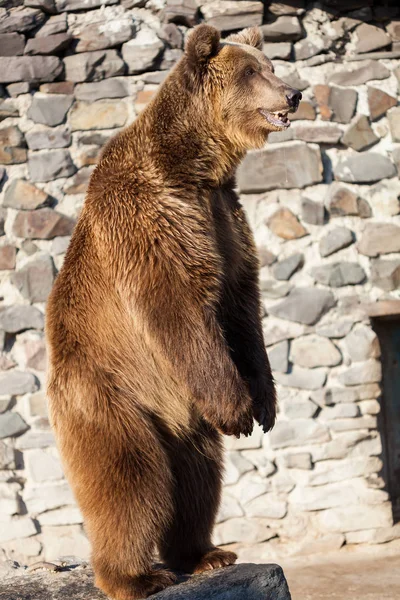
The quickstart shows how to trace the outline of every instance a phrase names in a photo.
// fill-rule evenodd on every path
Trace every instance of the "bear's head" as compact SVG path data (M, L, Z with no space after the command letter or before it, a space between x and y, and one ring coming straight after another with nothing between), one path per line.
M288 113L297 111L302 94L289 86L275 75L272 63L262 52L263 35L260 29L256 27L245 29L221 41L219 30L204 24L195 28L187 41L184 60L188 78L203 102L199 109L208 112L204 105L208 102L214 118L220 124L229 140L242 150L263 147L270 132L285 130L290 124Z

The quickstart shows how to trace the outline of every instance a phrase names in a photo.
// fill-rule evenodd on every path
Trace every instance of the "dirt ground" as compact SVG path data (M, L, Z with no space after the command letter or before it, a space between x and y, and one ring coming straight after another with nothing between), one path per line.
M400 540L389 544L365 547L345 547L341 550L333 554L321 556L317 555L295 559L291 557L281 559L277 561L283 568L289 585L293 600L400 600Z

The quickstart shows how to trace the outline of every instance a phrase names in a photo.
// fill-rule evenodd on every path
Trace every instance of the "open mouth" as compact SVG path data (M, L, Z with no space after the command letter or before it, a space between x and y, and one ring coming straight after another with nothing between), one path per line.
M288 115L289 109L288 111L274 112L269 112L263 109L259 109L259 111L264 117L268 122L276 127L282 128L284 129L290 127L290 120L288 119Z

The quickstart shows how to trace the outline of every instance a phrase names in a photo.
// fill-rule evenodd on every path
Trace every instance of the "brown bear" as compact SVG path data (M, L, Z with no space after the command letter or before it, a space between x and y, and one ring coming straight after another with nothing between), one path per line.
M221 494L222 435L250 435L254 417L267 432L275 421L275 389L263 341L257 261L253 238L235 191L235 170L247 150L263 146L269 133L288 127L288 112L296 109L301 95L275 76L272 64L261 52L262 38L259 29L247 29L222 41L218 30L202 24L189 36L185 53L140 117L108 143L90 181L87 196L61 269L48 302L46 327L49 352L48 394L52 421L66 472L81 509L93 551L92 558L97 586L115 600L131 600L149 596L175 582L170 568L196 573L232 564L236 554L213 547L211 536ZM151 566L156 547L166 568L157 570Z

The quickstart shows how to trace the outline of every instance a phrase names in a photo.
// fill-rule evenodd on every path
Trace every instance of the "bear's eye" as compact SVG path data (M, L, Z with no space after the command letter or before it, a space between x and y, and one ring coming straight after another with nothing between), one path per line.
M244 73L245 75L245 77L249 77L255 74L256 72L256 70L252 67L247 67Z

